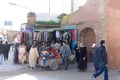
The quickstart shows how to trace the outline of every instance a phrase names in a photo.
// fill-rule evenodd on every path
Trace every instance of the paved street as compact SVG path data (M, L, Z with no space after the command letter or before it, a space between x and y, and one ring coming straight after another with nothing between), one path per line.
M19 65L21 64L13 64L12 61L12 52L9 59L9 60L4 62L1 66L0 64L0 80L92 80L91 77L91 76L94 72L94 70L93 65L89 63L88 66L88 71L84 72L78 71L76 67L76 64L73 64L69 65L69 68L66 72L63 68L62 66L59 70L55 71L52 71L48 69L42 69L38 68L37 70L31 70L28 66L27 68L27 64ZM118 70L109 70L109 80L120 80L120 72L119 74ZM103 80L103 75L102 75L98 78L96 79L98 80Z

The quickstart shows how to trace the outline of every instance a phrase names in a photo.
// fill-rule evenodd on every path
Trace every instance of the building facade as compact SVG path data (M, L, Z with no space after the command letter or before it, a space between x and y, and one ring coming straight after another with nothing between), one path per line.
M93 54L92 55L92 50L91 46L94 42L95 43L99 44L100 40L102 39L106 40L107 46L105 47L107 47L109 67L113 69L120 69L120 54L119 50L120 44L119 42L120 38L119 34L120 36L119 28L120 30L120 0L88 0L86 4L82 7L77 10L76 12L72 13L69 15L64 17L61 23L62 23L63 27L65 25L77 25L78 31L78 39L83 42L84 42L87 47L89 56L89 58L92 58Z

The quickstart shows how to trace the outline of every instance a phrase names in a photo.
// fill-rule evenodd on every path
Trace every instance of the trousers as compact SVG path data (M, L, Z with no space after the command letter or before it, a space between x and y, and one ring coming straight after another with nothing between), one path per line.
M0 54L0 64L4 63L3 62L4 56L3 54Z
M93 76L96 78L104 72L104 80L108 80L108 68L103 64L102 63L99 67L99 68Z

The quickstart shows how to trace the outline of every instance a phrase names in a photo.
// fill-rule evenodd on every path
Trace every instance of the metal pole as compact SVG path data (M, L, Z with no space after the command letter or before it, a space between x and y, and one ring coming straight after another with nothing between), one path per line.
M50 0L49 1L49 15L50 13Z
M63 14L64 12L64 0L63 1Z
M8 3L11 5L19 6L20 7L28 9L31 13L33 11L29 8L15 3Z
M71 14L73 11L73 0L71 0Z

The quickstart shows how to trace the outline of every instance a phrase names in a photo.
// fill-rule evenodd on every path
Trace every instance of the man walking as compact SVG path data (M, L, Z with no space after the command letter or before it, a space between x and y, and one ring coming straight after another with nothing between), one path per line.
M68 57L70 56L71 52L69 45L64 41L62 46L60 50L60 53L62 53L63 62L65 66L65 70L69 69L68 68Z
M5 54L3 50L4 49L3 42L4 41L0 40L0 66L3 62L4 58L4 54Z
M98 60L97 58L98 62L99 69L95 72L97 73L93 74L93 78L92 76L93 80L96 80L97 77L104 72L104 80L108 80L108 74L107 61L108 63L107 58L107 54L105 46L105 40L101 40L100 43L101 46L98 48L98 54L97 52Z

